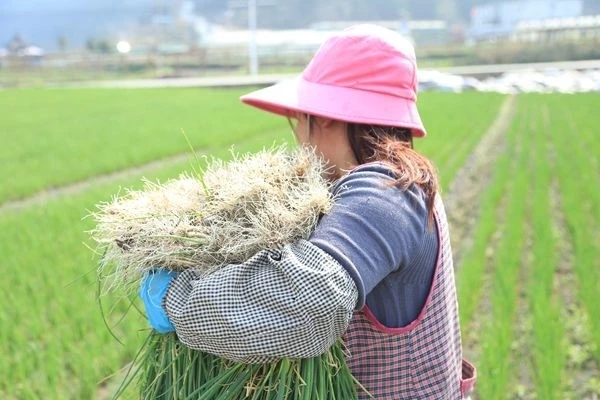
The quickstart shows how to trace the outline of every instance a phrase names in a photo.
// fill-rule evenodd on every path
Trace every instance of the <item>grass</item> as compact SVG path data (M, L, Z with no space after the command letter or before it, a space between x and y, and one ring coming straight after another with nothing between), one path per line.
M562 96L553 98L546 102L543 114L545 121L544 130L548 132L555 152L556 173L560 189L560 197L570 237L574 247L574 263L579 285L579 299L589 315L590 328L595 347L595 359L600 363L600 305L596 299L600 285L600 243L598 239L600 235L600 171L599 164L600 144L597 139L597 127L595 123L597 110L596 106L600 100L600 96L596 94L587 94L569 98ZM567 99L573 105L567 110L562 106ZM531 103L535 102L539 98L531 96Z
M588 376L598 370L600 362L600 308L596 299L600 285L599 234L600 170L598 166L599 145L595 134L594 109L600 98L597 94L563 95L532 95L519 95L517 113L506 137L507 150L498 157L490 184L482 195L472 245L458 267L457 282L463 332L477 329L477 351L475 362L479 370L477 399L529 398L557 399L568 398L592 398L600 393L595 383L573 384L573 375ZM578 331L589 332L589 343L580 342L581 335L575 338L568 335L572 310L581 310L585 317L577 317ZM569 360L569 350L577 348L579 361ZM561 287L568 275L574 276L573 285ZM561 254L565 248L572 248L573 254ZM571 246L560 246L559 240L570 242ZM574 265L563 265L570 258Z
M247 90L171 89L111 90L101 89L57 90L45 89L23 89L0 92L0 108L5 116L0 121L0 139L4 144L0 149L0 159L5 161L0 173L0 202L21 198L44 189L69 183L188 151L189 147L182 133L183 130L195 148L201 149L228 145L257 135L286 129L286 120L253 109L240 103L237 98ZM453 175L494 116L502 95L465 93L459 102L451 101L456 95L440 93L426 93L421 96L421 107L431 138L416 145L448 168L441 171L444 182ZM482 103L486 105L478 118L459 118ZM439 146L439 142L448 140L449 131L456 146ZM453 162L445 163L452 156Z
M420 112L429 135L424 139L415 139L415 148L422 152L433 160L438 169L443 189L447 188L455 174L464 163L474 147L478 142L496 116L504 97L494 93L485 93L467 92L459 95L450 93L427 93L420 94L419 101Z
M43 86L48 83L60 83L58 82L70 83L80 81L102 80L113 79L135 79L154 78L156 73L156 69L149 69L137 71L130 71L123 69L104 70L88 68L41 67L34 66L19 68L6 68L0 69L0 87L20 87Z
M0 109L4 111L0 123L0 157L3 161L3 167L0 171L0 202L23 197L46 188L61 185L188 151L189 147L182 133L183 130L196 149L226 146L248 138L286 128L286 122L280 118L258 112L240 103L237 98L246 91L238 90L164 89L122 90L85 89L74 90L58 89L24 89L0 92Z
M489 295L491 299L490 317L484 325L482 330L481 353L478 365L479 370L478 395L483 399L502 399L507 391L513 363L511 353L514 336L514 324L517 313L517 302L519 285L524 283L518 281L519 273L522 262L522 257L524 241L524 230L525 208L522 195L527 189L527 178L522 174L517 174L520 164L526 160L527 155L524 148L514 153L509 167L513 178L508 182L506 194L505 224L501 228L501 237L494 259L492 278L493 284ZM513 144L517 140L515 132L511 132L510 140ZM521 135L520 140L527 139Z
M530 269L531 281L527 291L529 304L528 308L532 318L532 337L530 342L532 354L532 364L535 392L543 399L561 399L565 388L561 378L566 359L566 350L564 344L565 329L561 317L561 310L565 306L554 291L554 281L559 265L555 232L557 228L553 223L552 207L550 201L551 194L552 165L549 159L546 133L540 113L533 104L526 99L522 113L530 116L527 133L533 140L528 171L530 186L529 209L531 229L534 234L531 252L532 257Z
M94 261L90 252L82 243L88 239L84 231L91 228L91 220L80 220L95 203L107 199L121 187L140 186L139 177L107 184L10 213L0 213L0 254L4 255L5 277L0 284L5 299L0 312L0 399L99 399L104 390L102 380L128 363L146 334L146 322L140 317L120 321L115 317L128 306L120 302L108 322L124 345L119 345L103 325L95 295ZM196 147L205 145L208 152L217 156L226 156L228 144L238 142L239 151L255 151L279 138L291 138L285 120L269 117L250 109L237 107L237 93L195 90L81 91L13 90L0 93L0 104L8 117L2 119L0 133L6 145L0 151L3 160L10 170L1 169L3 200L20 197L38 190L140 163L170 154L188 150L178 130L183 127ZM464 95L425 93L419 99L429 133L428 138L416 142L417 146L433 158L446 184L491 122L502 99L500 95L468 93ZM190 166L186 161L146 174L149 177L171 178ZM220 130L218 138L207 134L227 125L240 130ZM218 102L223 109L205 103ZM18 179L26 181L17 190ZM479 110L475 119L472 110Z
M489 252L491 240L496 231L501 228L498 223L498 214L501 201L507 190L508 181L511 175L510 163L511 159L509 154L505 152L500 156L495 165L495 170L486 191L482 194L478 211L479 215L473 233L473 243L467 251L458 269L457 284L461 326L464 332L468 328L474 318L483 295L483 281L487 264L492 262Z

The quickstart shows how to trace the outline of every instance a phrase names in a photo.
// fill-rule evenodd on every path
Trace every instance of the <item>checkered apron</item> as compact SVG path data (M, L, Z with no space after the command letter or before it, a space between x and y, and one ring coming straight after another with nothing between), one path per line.
M355 313L344 336L344 340L349 351L348 364L354 375L376 400L431 400L462 399L470 392L475 382L476 374L475 368L462 357L461 343L452 254L446 217L443 204L437 196L434 210L437 232L440 239L436 269L431 289L424 307L415 321L402 328L388 328L381 324L367 306ZM371 399L369 395L359 388L359 399Z

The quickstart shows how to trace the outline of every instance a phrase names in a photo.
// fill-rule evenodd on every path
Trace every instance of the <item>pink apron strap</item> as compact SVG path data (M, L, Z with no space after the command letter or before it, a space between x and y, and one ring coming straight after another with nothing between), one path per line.
M463 396L473 390L477 377L476 369L469 361L462 359L462 368L461 391Z

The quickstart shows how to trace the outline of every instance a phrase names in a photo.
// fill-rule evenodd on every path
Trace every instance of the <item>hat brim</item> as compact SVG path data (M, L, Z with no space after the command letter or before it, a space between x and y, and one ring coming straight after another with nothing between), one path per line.
M266 88L255 91L241 97L241 101L247 104L269 112L288 117L292 117L298 112L349 122L374 125L402 127L411 129L413 136L422 137L426 135L426 131L424 127L414 100L386 94L345 87L341 87L311 82L299 77L291 80L285 80Z

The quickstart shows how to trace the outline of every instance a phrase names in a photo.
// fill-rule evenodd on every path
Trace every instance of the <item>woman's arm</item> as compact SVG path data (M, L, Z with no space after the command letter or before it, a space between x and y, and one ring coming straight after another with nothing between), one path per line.
M324 353L344 332L351 318L358 296L355 283L340 264L325 252L307 241L302 240L285 246L281 251L266 250L260 252L243 264L226 266L211 274L201 276L193 270L184 271L171 283L163 304L169 318L175 327L180 341L192 348L212 353L231 360L246 362L261 362L284 357L308 358Z
M313 357L326 351L345 331L354 309L361 308L368 293L385 277L409 262L426 230L426 209L419 191L404 191L389 186L391 173L384 165L364 165L341 180L336 191L336 201L330 213L323 217L316 230L308 241L303 240L287 245L280 251L264 250L243 264L226 266L211 274L202 275L192 270L183 272L171 284L162 303L182 342L192 348L206 351L232 360L250 362L287 357Z

